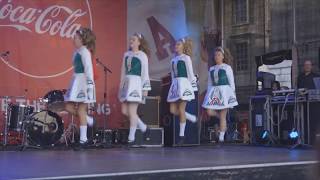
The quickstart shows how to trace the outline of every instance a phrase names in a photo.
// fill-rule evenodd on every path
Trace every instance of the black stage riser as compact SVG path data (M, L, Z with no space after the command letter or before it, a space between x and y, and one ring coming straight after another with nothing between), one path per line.
M309 169L314 169L316 165L309 164L311 165L298 165L278 166L272 167L250 168L231 169L223 170L214 170L192 171L187 171L156 173L147 174L125 175L97 177L76 178L82 180L131 180L148 180L152 179L161 180L196 180L213 180L217 179L222 180L285 180L314 180L318 179L312 174L313 172Z

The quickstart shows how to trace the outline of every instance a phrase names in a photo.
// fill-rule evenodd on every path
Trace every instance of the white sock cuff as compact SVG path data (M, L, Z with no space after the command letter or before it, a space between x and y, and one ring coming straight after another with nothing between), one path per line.
M136 127L130 127L128 139L130 141L134 141L135 139Z
M187 112L185 112L186 118L188 120L194 123L198 120L197 119L196 116Z
M89 126L93 126L93 121L94 121L92 116L87 115L86 118L88 127Z
M82 142L86 142L88 140L87 137L87 126L81 125L80 126L80 144Z
M147 128L147 126L139 117L138 122L138 128L143 132L145 132Z
M181 123L180 121L180 127L179 136L184 136L185 134L185 132L186 122Z

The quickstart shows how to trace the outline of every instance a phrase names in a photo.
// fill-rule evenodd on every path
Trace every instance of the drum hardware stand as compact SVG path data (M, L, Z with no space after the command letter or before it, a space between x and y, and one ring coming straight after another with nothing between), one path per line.
M5 106L5 110L4 117L5 121L4 122L4 132L3 141L3 145L4 147L7 146L8 134L9 119L7 118L9 118L8 114L9 102L8 104L9 97L7 96L3 97L5 98L5 103L4 101Z
M68 128L64 130L64 132L62 136L65 141L66 146L69 147L68 140L69 138L70 140L70 135L72 136L71 139L71 144L74 144L75 142L75 131L77 127L74 122L74 115L72 115L71 118L71 122L68 126Z
M9 96L4 96L5 100L5 111L4 115L5 117L4 128L3 145L4 147L7 146L8 142L7 143L8 139L8 127L9 123L8 110L9 102L8 104ZM7 61L9 60L10 51L5 51L7 52L1 52L0 54L0 58L1 58Z
M231 141L233 142L237 142L240 141L239 136L240 138L240 134L238 130L238 123L236 119L233 123L235 126L235 130L234 130L230 132L230 136L229 136ZM230 109L228 109L227 114L226 121L227 119L227 124L232 124L231 119L231 114ZM228 130L228 127L227 128Z
M238 138L241 136L238 130L238 124L236 121L235 125L235 129L232 134L232 140L236 142L240 141L241 139Z
M23 128L22 126L23 134L22 143L20 147L20 151L23 151L29 148L36 149L41 149L41 147L39 146L30 145L28 141L29 140L31 140L27 138L29 138L29 130L28 130L31 123L32 122L31 117L29 114L23 122Z
M107 141L107 136L106 138L107 131L106 133L107 127L107 120L108 116L106 111L107 107L106 108L107 102L107 77L108 73L112 74L112 71L103 63L97 58L96 60L98 65L99 65L103 68L104 74L104 92L103 97L104 95L104 102L103 100L104 106L104 120L103 135L103 139L101 143L97 143L96 146L101 146L105 148L111 148L112 146L110 141Z

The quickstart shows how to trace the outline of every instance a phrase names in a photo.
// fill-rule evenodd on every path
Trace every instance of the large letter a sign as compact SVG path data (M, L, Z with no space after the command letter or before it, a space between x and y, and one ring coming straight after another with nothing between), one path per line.
M151 78L158 79L168 74L170 70L170 59L174 56L173 52L175 41L176 40L181 38L187 36L187 32L185 10L184 4L183 0L147 0L149 1L141 0L128 0L127 28L128 36L129 36L136 32L142 33L147 40L150 46L151 50L151 56L149 60L149 64L150 74Z
M163 26L152 16L153 17L151 17L147 19L150 29L152 33L153 38L155 42L156 50L156 54L159 60L162 60L169 57L169 52L168 54L166 46L169 45L169 50L173 53L175 41L174 37L173 37L167 29Z

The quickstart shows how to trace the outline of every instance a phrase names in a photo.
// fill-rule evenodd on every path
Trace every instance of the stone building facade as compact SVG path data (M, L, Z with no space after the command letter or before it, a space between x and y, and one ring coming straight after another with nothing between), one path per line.
M225 47L229 48L234 58L233 64L238 98L241 104L246 105L249 103L249 97L254 95L256 86L256 74L257 68L254 57L267 53L291 48L295 44L298 50L298 68L301 72L301 65L305 59L312 60L315 66L315 71L319 71L320 25L320 0L305 0L301 1L297 0L223 0L223 26L222 28L223 36L222 40ZM296 26L296 43L294 43L294 26L294 19ZM295 9L295 20L293 17L293 9Z

